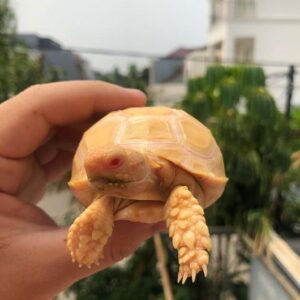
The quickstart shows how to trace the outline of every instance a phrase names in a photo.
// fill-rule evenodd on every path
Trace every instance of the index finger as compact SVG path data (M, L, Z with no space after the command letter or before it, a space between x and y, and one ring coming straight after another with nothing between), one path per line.
M7 157L14 158L23 157L28 155L38 148L52 128L58 126L62 126L86 120L94 114L105 114L111 111L132 106L141 106L145 104L145 95L141 92L137 90L127 89L111 84L99 81L70 81L68 82L62 82L38 85L32 87L19 94L10 100L0 105L0 155Z

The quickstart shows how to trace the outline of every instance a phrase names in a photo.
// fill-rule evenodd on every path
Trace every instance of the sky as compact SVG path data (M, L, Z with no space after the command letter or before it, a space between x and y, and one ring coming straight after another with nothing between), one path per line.
M148 53L163 56L179 47L198 47L204 45L207 39L208 17L208 0L75 0L11 0L10 3L16 14L19 33L34 33L54 39L66 48L97 48ZM123 71L130 62L142 66L150 60L121 57L114 57L94 55L83 55L91 64L94 69L105 72L111 70L115 67L120 67Z

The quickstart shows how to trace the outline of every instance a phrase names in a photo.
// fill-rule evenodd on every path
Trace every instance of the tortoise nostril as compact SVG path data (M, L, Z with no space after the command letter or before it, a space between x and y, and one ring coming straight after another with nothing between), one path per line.
M122 163L122 159L119 157L113 157L115 158L111 158L108 162L108 165L113 168L120 166Z
M125 162L126 158L126 153L123 149L119 148L113 148L115 149L111 149L103 154L102 159L103 162L105 167L109 169L114 169L120 167Z
M120 155L113 155L109 157L108 157L106 161L106 163L107 167L112 169L115 168L116 168L122 165L124 161L124 157L123 157Z

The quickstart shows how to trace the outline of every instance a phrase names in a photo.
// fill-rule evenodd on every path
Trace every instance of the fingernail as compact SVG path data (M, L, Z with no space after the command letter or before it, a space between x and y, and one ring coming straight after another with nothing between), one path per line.
M144 94L141 90L134 88L123 88L129 92L131 92L136 93L136 92Z
M145 102L146 100L146 96L144 92L138 89L130 88L125 88L126 91L135 96L137 96L144 99Z

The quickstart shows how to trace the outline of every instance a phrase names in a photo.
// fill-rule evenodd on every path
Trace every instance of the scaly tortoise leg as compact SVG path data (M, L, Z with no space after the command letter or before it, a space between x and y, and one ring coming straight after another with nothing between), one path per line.
M93 263L98 264L100 259L103 257L103 249L108 239L112 235L114 221L113 212L113 206L114 200L113 198L104 196L105 197L96 198L90 205L74 222L70 227L67 239L67 244L71 254L73 262L78 262L80 267L86 264L89 268Z
M185 283L186 279L191 276L194 283L197 273L203 270L205 277L207 276L208 252L211 248L211 241L207 225L205 220L203 208L199 204L198 200L191 193L186 186L177 186L172 192L165 206L165 216L170 237L172 238L173 245L178 251L179 266L178 281L179 283L182 278L182 283Z

